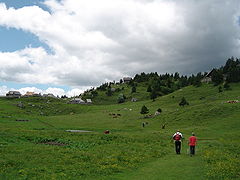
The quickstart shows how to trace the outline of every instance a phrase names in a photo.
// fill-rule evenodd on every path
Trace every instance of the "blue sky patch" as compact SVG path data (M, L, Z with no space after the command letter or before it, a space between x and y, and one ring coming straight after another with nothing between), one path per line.
M9 28L1 27L0 25L0 37L1 41L0 46L0 52L12 52L23 49L26 47L30 47L34 48L39 47L43 47L48 53L51 52L51 51L47 44L41 42L38 37L33 34L29 32L26 32L22 30L18 30L14 28Z
M8 8L12 7L16 9L21 8L25 6L32 6L36 5L43 9L44 10L49 11L49 9L42 3L46 0L0 0L0 3L5 3L5 4L7 7Z
M19 89L27 87L35 87L39 89L44 90L48 89L49 87L56 88L60 88L64 90L65 92L67 91L71 91L69 90L73 89L68 86L61 86L46 84L25 84L21 83L9 82L0 82L0 86L7 86L9 88Z

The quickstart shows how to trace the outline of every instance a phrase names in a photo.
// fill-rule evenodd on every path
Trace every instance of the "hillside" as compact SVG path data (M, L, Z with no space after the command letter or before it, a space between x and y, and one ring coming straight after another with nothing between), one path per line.
M224 66L222 66L219 68L215 68L208 72L202 73L200 72L195 75L193 74L190 76L182 76L177 72L173 74L158 74L157 72L136 74L133 78L126 78L131 81L125 82L122 79L118 82L113 82L105 83L98 87L86 91L80 96L84 99L92 99L94 104L112 104L128 102L134 99L138 101L146 100L151 99L154 101L157 97L167 95L176 91L182 88L192 85L195 87L200 87L204 81L212 84L219 87L219 91L225 90L229 88L229 83L235 83L240 82L240 62L237 57L236 60L232 57L227 60Z
M84 99L89 98L91 99L92 98L94 104L98 105L102 105L117 104L119 95L122 94L126 97L125 102L129 102L133 99L131 98L135 98L139 101L150 99L150 95L148 91L147 93L147 87L146 83L137 83L136 92L132 93L132 86L126 83L127 84L112 84L110 87L115 90L111 92L111 95L107 95L107 90L96 90L93 92L97 92L97 95L93 97L91 92L86 92L83 96Z
M110 179L165 179L240 179L239 142L238 136L240 124L239 120L240 114L240 103L226 103L230 100L240 100L240 83L230 84L231 90L225 90L219 93L218 85L204 84L199 87L189 86L175 91L167 95L158 97L154 101L147 99L136 102L128 101L124 103L108 105L76 105L68 104L62 100L28 98L14 99L0 98L0 130L1 134L0 139L0 179L32 179L37 177L41 179ZM197 147L196 157L188 157L187 152L187 140L183 142L183 147L181 156L175 155L171 138L176 129L180 129L186 139L194 131L199 139ZM139 113L144 104L149 110L149 114L154 114L158 108L162 108L162 113L156 117L146 118ZM185 97L190 105L182 107L178 105L182 97ZM64 130L88 130L93 132L85 133L71 133ZM102 134L106 129L110 130L110 134ZM149 122L146 126L142 128L142 122ZM171 169L178 169L180 165L179 174ZM167 124L165 129L161 129L163 124ZM111 114L120 114L117 118ZM19 106L20 100L24 107ZM127 87L123 89L128 91ZM109 103L113 102L115 97Z

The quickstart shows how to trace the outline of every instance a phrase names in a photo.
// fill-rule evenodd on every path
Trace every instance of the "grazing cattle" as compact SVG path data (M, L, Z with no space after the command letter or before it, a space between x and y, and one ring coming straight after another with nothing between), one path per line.
M227 103L238 103L240 101L236 100L230 100L232 101L227 101Z
M158 111L156 111L154 115L156 116L160 115L160 112Z
M105 134L109 134L111 132L109 130L105 130L104 133Z

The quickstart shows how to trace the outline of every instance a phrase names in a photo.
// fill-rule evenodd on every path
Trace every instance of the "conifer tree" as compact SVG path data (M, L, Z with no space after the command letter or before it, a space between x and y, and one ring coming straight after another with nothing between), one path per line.
M132 89L131 93L135 93L136 91L136 86L133 86Z
M157 97L157 92L154 90L153 89L151 93L150 91L150 97L154 102Z
M150 84L147 89L147 92L152 92L152 89Z
M223 82L223 75L221 71L219 70L214 69L212 73L212 81L214 84L216 86Z

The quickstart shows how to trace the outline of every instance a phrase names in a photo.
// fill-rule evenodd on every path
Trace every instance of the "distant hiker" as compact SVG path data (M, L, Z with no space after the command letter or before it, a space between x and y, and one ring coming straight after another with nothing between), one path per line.
M181 140L183 137L182 132L181 134L179 130L177 130L177 132L173 135L173 139L175 142L175 146L176 154L180 154L181 148Z
M145 122L142 122L142 126L144 129L145 125Z
M191 157L193 155L195 155L195 148L197 140L197 139L194 133L191 134L193 135L189 137L189 142L188 142L190 149L190 153Z

